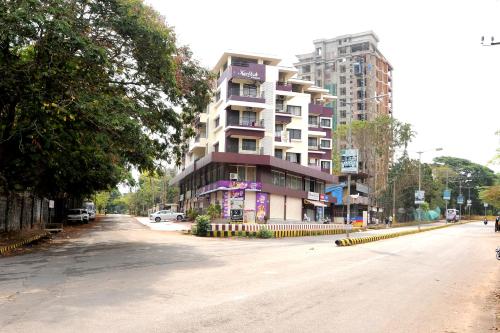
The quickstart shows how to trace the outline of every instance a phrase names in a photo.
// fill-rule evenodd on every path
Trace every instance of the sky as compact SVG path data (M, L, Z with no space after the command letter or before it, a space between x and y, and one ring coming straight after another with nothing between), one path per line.
M174 27L179 44L189 46L202 65L212 68L224 51L233 50L268 54L280 57L286 66L296 62L295 54L313 52L312 40L372 30L377 34L380 40L378 47L393 66L394 117L412 125L417 134L409 148L410 156L417 158L416 151L423 151L422 162L431 162L434 157L443 155L464 158L484 165L493 158L500 139L493 133L500 128L500 45L487 47L481 46L481 36L495 36L500 42L500 0L449 1L445 0L398 1L378 0L317 0L313 2L271 1L198 1L190 0L174 1L146 0L149 4L164 16L168 25ZM500 173L500 166L488 166ZM436 153L435 148L444 148Z

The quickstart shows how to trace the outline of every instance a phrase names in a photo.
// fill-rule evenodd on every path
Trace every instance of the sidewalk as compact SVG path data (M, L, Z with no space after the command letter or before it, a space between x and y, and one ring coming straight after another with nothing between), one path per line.
M161 231L183 231L191 229L192 222L174 222L170 221L166 222L155 222L151 220L147 217L143 217L135 216L134 218L139 222L144 225L148 227L152 230Z

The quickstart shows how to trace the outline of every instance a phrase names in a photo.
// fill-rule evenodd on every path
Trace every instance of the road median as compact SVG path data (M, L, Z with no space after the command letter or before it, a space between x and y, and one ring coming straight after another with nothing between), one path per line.
M469 223L467 222L459 222L461 223L447 224L443 225L424 228L411 230L407 230L390 233L375 235L368 236L364 237L346 238L340 239L335 241L336 246L349 246L367 243L381 240L403 236L434 230L450 227L455 225Z

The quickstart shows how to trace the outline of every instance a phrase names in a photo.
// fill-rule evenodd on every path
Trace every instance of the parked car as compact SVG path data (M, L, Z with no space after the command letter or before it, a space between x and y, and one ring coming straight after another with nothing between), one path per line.
M446 212L446 220L449 222L458 222L460 219L459 211L456 209L448 209Z
M169 220L175 220L179 221L183 219L184 219L184 213L180 212L174 212L170 210L162 210L154 213L150 214L150 220L154 220L156 222L164 221Z
M86 209L79 208L77 209L70 209L67 214L66 219L69 222L73 222L73 221L77 222L88 223L89 221L89 214Z

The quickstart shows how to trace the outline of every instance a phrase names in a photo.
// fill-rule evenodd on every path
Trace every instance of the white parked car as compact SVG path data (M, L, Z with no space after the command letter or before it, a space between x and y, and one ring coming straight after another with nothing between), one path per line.
M69 209L66 218L68 222L74 222L72 221L87 223L89 222L89 214L88 214L87 210L79 208L80 209Z
M181 212L175 212L168 210L163 210L150 214L150 220L154 220L156 222L164 221L169 220L175 220L180 221L184 218L184 214Z

